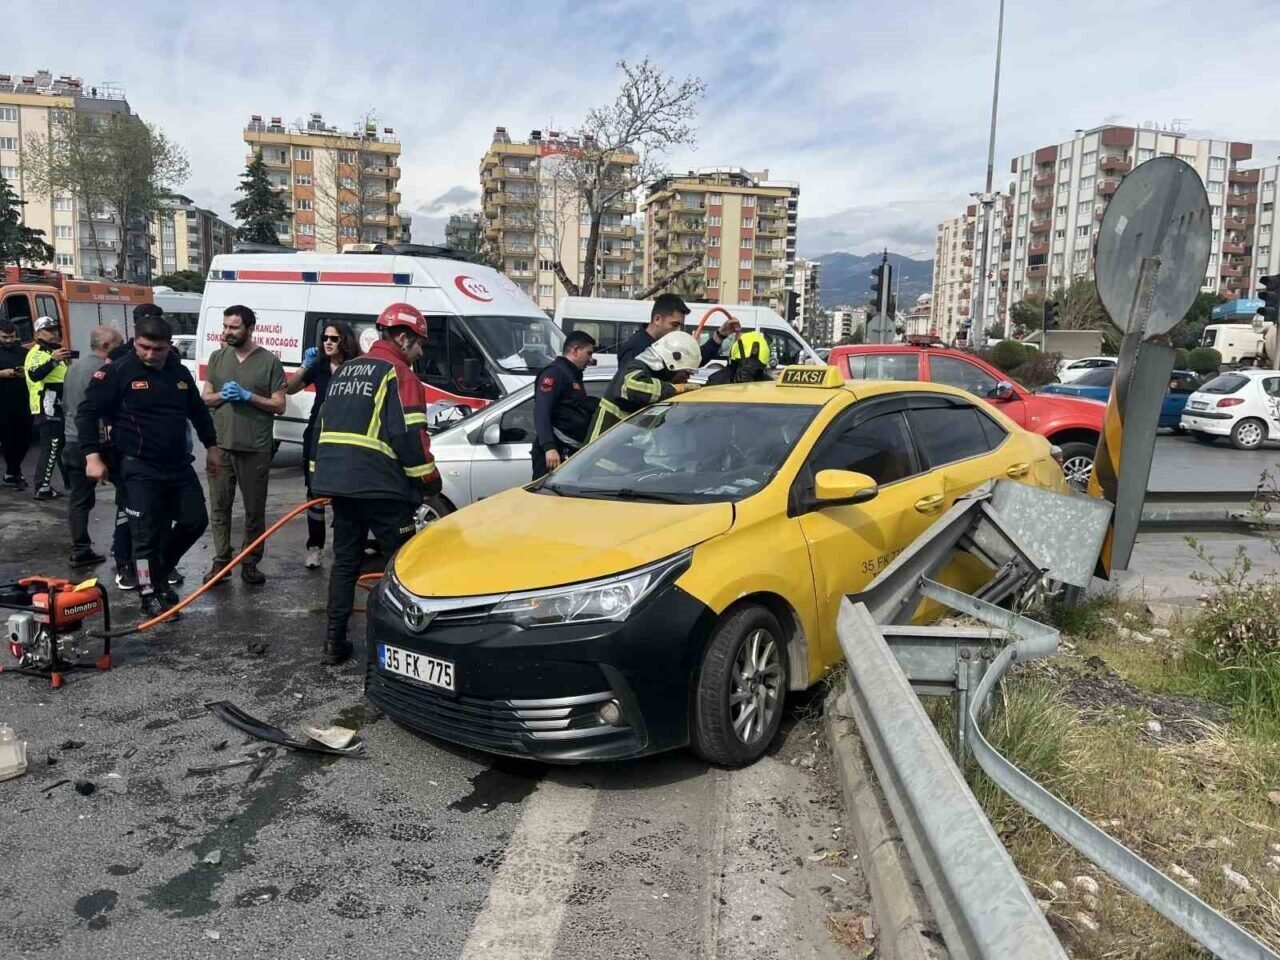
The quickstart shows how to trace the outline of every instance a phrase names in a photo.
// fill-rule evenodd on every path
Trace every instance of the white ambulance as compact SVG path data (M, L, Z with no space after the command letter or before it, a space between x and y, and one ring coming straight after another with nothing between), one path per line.
M197 376L202 382L210 354L220 347L223 310L239 303L254 309L257 319L255 340L280 358L287 372L297 368L307 347L317 346L325 323L339 319L351 323L364 350L376 340L375 320L385 306L400 300L417 306L427 318L430 339L416 369L424 385L431 413L441 417L457 405L474 411L518 389L559 354L565 336L536 304L507 277L488 267L439 255L442 249L399 244L393 252L326 254L302 252L224 254L214 257L201 301L197 348ZM308 389L289 397L285 413L276 421L276 440L300 444L315 394Z

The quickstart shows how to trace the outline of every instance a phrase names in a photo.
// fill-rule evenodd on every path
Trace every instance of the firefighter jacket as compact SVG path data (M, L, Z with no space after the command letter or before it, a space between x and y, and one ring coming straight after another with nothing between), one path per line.
M27 354L24 366L28 390L29 408L33 415L52 417L60 417L63 386L67 372L67 364L53 358L52 351L58 347L48 348L38 343Z
M670 383L670 373L664 370L655 371L643 360L636 358L620 368L610 383L597 409L588 440L593 440L620 421L653 403L670 398L683 391L683 387Z
M584 388L582 372L565 357L561 356L538 374L534 397L535 444L542 450L558 449L562 452L573 452L585 442L597 404Z
M313 465L312 493L317 496L404 500L416 504L439 488L439 475L430 451L423 387L394 340L377 340L364 355L344 362L332 376L321 412Z
M113 360L92 374L84 395L75 412L78 439L83 453L107 455L99 426L102 422L111 426L111 445L123 456L167 469L184 467L192 462L187 427L189 420L206 449L217 444L212 419L189 370L184 366L175 350L170 350L161 368L148 367L131 349L125 354L112 353Z

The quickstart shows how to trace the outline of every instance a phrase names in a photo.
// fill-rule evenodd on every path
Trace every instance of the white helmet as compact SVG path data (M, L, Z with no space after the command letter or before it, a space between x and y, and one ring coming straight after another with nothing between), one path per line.
M696 339L689 333L682 331L675 331L665 335L640 354L639 358L655 371L664 369L672 373L683 370L695 371L701 366L701 349Z

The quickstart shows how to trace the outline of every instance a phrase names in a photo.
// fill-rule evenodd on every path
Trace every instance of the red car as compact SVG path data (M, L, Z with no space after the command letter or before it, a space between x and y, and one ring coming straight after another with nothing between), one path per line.
M1087 485L1103 423L1105 404L1093 400L1029 392L995 367L972 355L953 349L902 344L836 346L830 352L828 363L837 367L846 379L882 379L939 382L963 389L994 405L1024 428L1044 436L1061 449L1063 470L1068 482L1081 491Z

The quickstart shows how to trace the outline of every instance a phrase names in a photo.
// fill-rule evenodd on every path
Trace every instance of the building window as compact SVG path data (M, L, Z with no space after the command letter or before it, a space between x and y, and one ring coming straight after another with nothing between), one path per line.
M18 111L16 107L8 107L0 106L0 122L17 122L18 118Z
M708 257L705 265L709 268L720 268L720 257Z
M54 211L69 212L73 210L74 204L72 197L57 197L54 201Z
M1021 178L1024 183L1028 182L1031 177L1031 171L1029 167L1025 167L1021 172Z
M1221 181L1209 181L1207 185L1208 193L1213 194L1223 194L1224 183Z
M751 289L751 281L748 277L740 280L739 285L739 289L745 291Z
M708 238L707 243L708 246L714 248L719 248L721 245L721 237L717 235Z
M722 218L717 215L715 216L709 216L707 219L707 224L710 226L715 226L717 227L722 225Z
M294 148L294 159L302 161L310 161L313 159L312 148Z
M1088 200L1078 202L1077 207L1077 216L1088 216L1090 212L1092 204L1092 201Z
M359 235L356 226L343 226L340 231L341 235L346 238L355 238Z
M6 180L15 181L19 178L19 168L16 166L0 166L0 176L3 176Z
M551 284L538 284L538 295L541 297L553 297L554 286Z
M1210 172L1223 172L1226 168L1226 161L1225 157L1211 157L1209 161L1209 168Z
M1054 231L1054 235L1055 239L1065 239L1065 229L1058 229Z
M1076 228L1076 237L1088 237L1090 234L1090 228L1087 224Z
M723 198L721 194L715 193L707 195L707 200L708 204L714 204L718 205L723 203Z
M338 177L338 183L341 188L351 190L355 189L355 182L354 178L347 176Z
M741 224L742 228L747 229L752 229L755 225L755 220L751 217L743 217Z
M1017 224L1019 233L1024 232L1027 225L1028 218L1027 214L1021 214L1018 218Z
M299 174L294 177L295 185L302 186L309 186L313 185L313 179L311 175Z
M57 253L55 261L56 265L60 267L74 267L74 260L73 255L64 253Z
M309 199L298 199L296 202L296 208L300 211L309 211L313 210L313 201Z
M1216 218L1221 216L1222 208L1219 206L1211 206L1210 211L1212 217Z
M0 150L18 151L18 139L15 137L0 137Z
M1270 253L1270 246L1259 246L1258 253L1259 257L1269 257Z
M747 195L742 198L741 204L743 208L748 208L755 207L756 203L756 197L753 195Z
M1088 166L1094 164L1097 158L1097 151L1090 151L1083 154L1082 159L1082 166Z
M1059 160L1059 171L1065 171L1070 170L1071 164L1071 158L1064 158Z
M73 239L73 228L69 225L57 225L55 228L55 237L58 239Z
M1137 162L1140 163L1153 158L1154 154L1154 149L1150 148L1139 148L1137 151Z
M739 267L743 270L747 270L751 269L752 265L752 261L749 259L741 259L739 263Z
M1065 217L1067 213L1067 208L1064 204L1063 206L1058 206L1055 211L1055 215L1060 218Z
M352 151L338 151L338 162L341 164L356 164L356 153Z
M301 236L314 236L314 224L308 223L299 223L297 226L297 233Z
M1259 226L1259 232L1260 236L1270 236L1272 228L1270 224L1263 224Z
M1060 195L1068 193L1070 188L1070 181L1063 181L1058 184L1058 194Z
M277 234L281 236L287 236L290 231L290 225L287 221L277 222L276 226Z
M740 246L745 249L750 249L752 245L753 241L750 237L743 236L741 239L741 243Z
M1095 183L1095 176L1089 176L1081 178L1079 186L1082 193L1093 190Z

